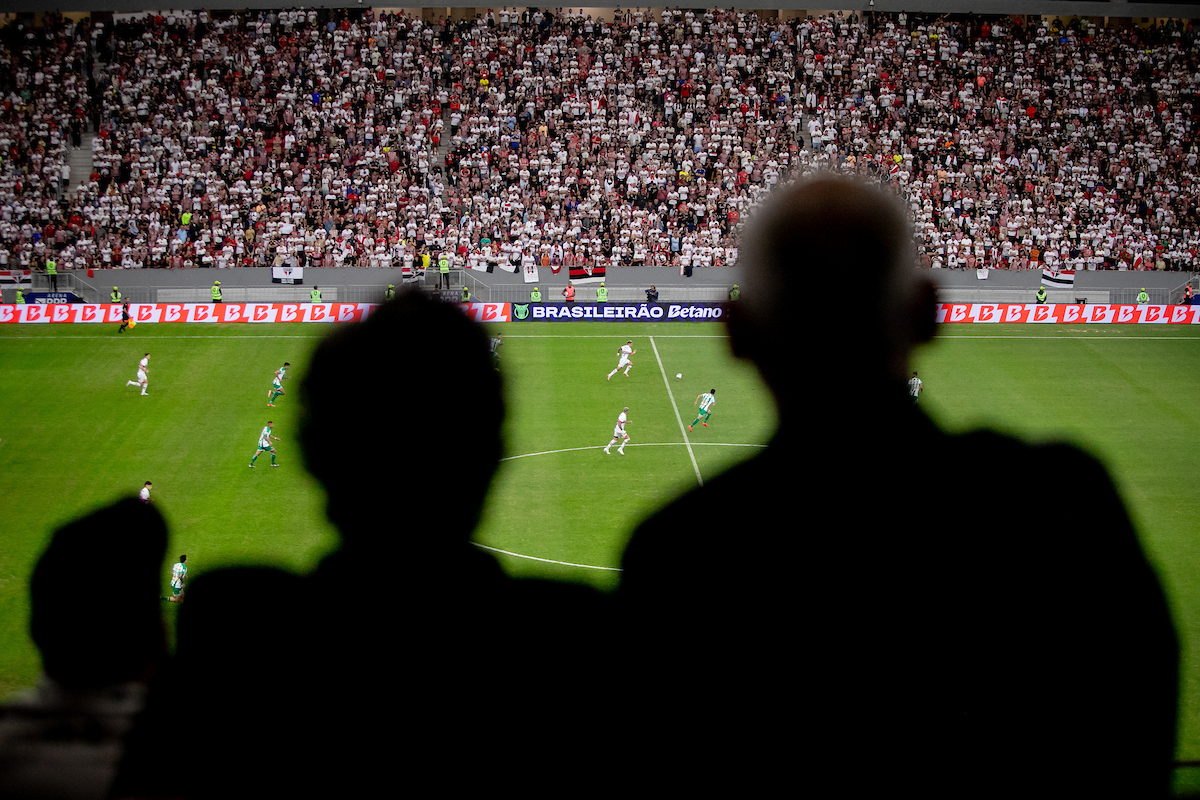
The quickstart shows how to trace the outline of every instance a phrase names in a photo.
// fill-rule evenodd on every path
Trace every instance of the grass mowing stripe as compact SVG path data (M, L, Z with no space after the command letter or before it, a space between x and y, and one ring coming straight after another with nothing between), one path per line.
M686 445L695 473L696 478L700 486L703 486L703 480L684 425L679 414L678 409L669 381L653 336L649 337L667 392L669 398Z
M588 569L618 572L622 572L622 568L589 565L544 558L517 553L477 543L472 543L476 546L482 549L514 557L547 563Z

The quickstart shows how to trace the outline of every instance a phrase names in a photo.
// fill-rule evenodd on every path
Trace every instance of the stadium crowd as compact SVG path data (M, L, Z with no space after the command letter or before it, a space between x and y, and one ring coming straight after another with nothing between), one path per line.
M1194 31L1182 22L1149 28L999 17L834 14L785 20L743 11L618 10L610 22L569 10L489 11L470 20L428 22L403 13L313 9L260 12L164 12L102 26L46 14L40 29L11 25L3 31L0 193L0 266L39 266L53 252L60 267L319 266L418 266L447 253L457 266L543 264L718 266L736 261L740 220L775 186L817 169L869 175L899 191L910 208L925 265L964 268L1179 269L1192 263L1197 245ZM64 192L67 148L93 130L93 173Z
M524 795L562 797L564 787L662 783L701 796L767 796L790 784L823 796L886 796L906 784L933 798L1092 797L1171 797L1180 736L1180 640L1164 590L1107 470L1093 457L1065 443L1028 443L992 431L944 432L920 408L906 381L912 350L936 335L933 276L914 268L906 206L867 181L823 173L777 192L756 215L745 238L746 291L725 323L730 349L753 364L774 401L779 425L760 452L698 483L642 521L622 543L618 584L606 594L566 570L541 578L507 575L494 549L473 539L513 490L494 485L505 451L506 397L486 330L455 307L413 286L361 321L331 327L302 370L295 439L307 478L296 475L335 530L333 548L306 574L262 564L214 565L189 582L186 553L171 568L171 596L159 596L170 531L148 492L99 509L54 531L29 580L29 629L44 664L37 689L0 706L0 797L66 800L375 796L398 787L454 787L476 796L519 781ZM602 479L614 458L646 508L668 490L660 470L592 451L544 498L522 486L511 518L524 541L565 542L589 501L568 486ZM1018 525L978 492L944 490L963 472L1015 473L1031 464L1073 478L1072 502L1049 503ZM775 289L812 259L839 260L872 285L895 287L863 298L861 313L879 324L846 326L841 304L817 303L801 316ZM796 344L843 396L820 410L824 425L808 425L814 403L795 387ZM237 507L226 530L209 532L216 518L176 515L176 541L212 542L264 529ZM272 503L270 532L285 550L306 527L304 503ZM470 402L469 444L447 447L445 426L408 422ZM383 370L420 339L449 354L410 371ZM451 503L397 489L423 475L452 486ZM363 400L382 391L389 400L368 425L385 433L364 447ZM265 481L239 481L234 493L247 498L286 475L285 467ZM763 509L782 496L802 513L770 517ZM163 607L172 602L174 653L168 652ZM274 451L269 421L256 452ZM802 345L836 330L825 348ZM837 530L821 536L809 517ZM611 507L608 491L592 507Z

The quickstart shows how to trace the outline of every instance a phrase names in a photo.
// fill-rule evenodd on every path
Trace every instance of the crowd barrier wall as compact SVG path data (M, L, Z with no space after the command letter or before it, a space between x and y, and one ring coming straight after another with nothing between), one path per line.
M937 306L938 323L1119 324L1181 324L1200 325L1200 305L1188 305L944 303ZM728 304L710 303L613 304L607 303L548 303L536 304L475 302L461 305L465 313L477 322L557 321L638 321L642 322L713 321L728 315ZM365 320L378 303L147 303L129 305L132 318L138 323L209 323L348 322ZM59 323L121 323L121 304L70 304L0 304L0 323L54 324Z

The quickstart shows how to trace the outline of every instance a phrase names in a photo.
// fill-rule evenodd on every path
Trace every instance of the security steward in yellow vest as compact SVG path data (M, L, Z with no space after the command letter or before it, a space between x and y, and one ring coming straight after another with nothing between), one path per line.
M470 302L471 298L470 292L465 285L462 289L462 293L461 302L466 303Z
M56 261L52 258L47 258L45 262L45 267L51 291L57 291L57 266Z
M384 298L385 302L395 299L395 292L394 285L389 284L384 294Z
M314 303L318 303L322 302L322 296L319 287L315 286L310 293L310 302Z
M1045 287L1040 287L1036 295L1036 302L1039 304L1045 304L1047 299L1047 295Z
M530 297L530 301L536 303L542 302L542 296L539 288L535 287L532 291Z
M122 295L118 288L119 287L114 286L110 296L112 303L120 303L122 299Z
M596 292L596 301L599 303L606 303L608 300L608 291L605 287L602 281Z
M1137 296L1136 300L1137 304L1149 304L1149 299L1148 294L1143 286Z
M220 282L217 280L211 288L211 297L212 303L222 303L222 291L220 288Z
M740 290L738 285L734 284L729 292L729 301L737 301L740 296Z
M19 284L16 289L16 297L15 302L18 304L25 304L24 292L22 287Z
M450 264L448 254L443 253L439 258L438 264L439 274L439 289L450 289L450 284L449 278Z

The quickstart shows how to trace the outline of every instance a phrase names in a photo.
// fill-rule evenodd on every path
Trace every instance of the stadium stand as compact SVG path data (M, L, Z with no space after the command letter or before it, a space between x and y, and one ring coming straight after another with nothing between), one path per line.
M1196 249L1193 30L1181 21L1148 27L985 17L835 14L786 20L744 11L620 11L610 24L570 10L430 23L404 13L313 9L272 12L163 12L96 26L46 14L40 28L5 28L0 185L0 266L37 266L53 251L61 267L324 266L412 266L424 254L449 253L456 266L543 264L718 266L736 261L739 222L773 186L818 168L871 175L903 194L913 214L925 265L964 268L1176 269L1191 265ZM70 192L63 192L62 169L71 148L91 126L94 170Z

